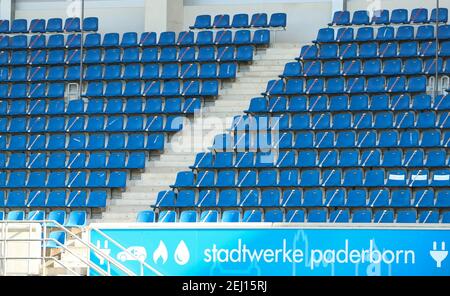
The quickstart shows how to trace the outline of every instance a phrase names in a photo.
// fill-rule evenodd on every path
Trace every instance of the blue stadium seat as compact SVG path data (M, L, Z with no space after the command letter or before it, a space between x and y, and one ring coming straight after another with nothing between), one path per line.
M190 26L190 29L206 29L211 28L211 16L209 15L199 15L198 17L197 15L195 22L193 26Z
M194 211L182 211L180 215L179 222L189 223L193 223L197 222L197 213Z
M136 221L138 223L152 223L156 222L156 216L154 212L155 211L147 210L146 211L142 211L138 212L137 218Z
M86 226L87 222L87 213L84 211L71 211L67 220L65 224L64 225L65 227L74 228L81 228Z
M273 13L271 16L269 23L269 27L276 28L285 28L287 25L287 14L285 13Z
M409 22L408 17L408 13L407 9L393 9L391 13L391 23L396 24L404 24Z
M350 23L350 12L348 11L335 11L333 15L333 19L331 25L349 25Z
M373 222L376 223L393 223L394 221L394 214L393 210L379 210L374 213L374 218Z
M262 222L262 213L258 210L248 210L246 211L245 211L242 218L242 222Z
M176 222L177 218L177 213L174 211L168 210L170 211L163 211L159 212L158 221L158 223L171 223Z
M250 26L256 28L267 27L268 23L267 13L256 13L254 14L253 14L250 22Z
M440 7L438 11L436 8L433 8L431 14L430 18L430 22L432 22L434 23L438 21L438 22L443 23L447 23L448 19L448 8L442 7Z
M66 220L66 212L62 210L54 210L56 211L52 211L48 214L47 219L49 221L55 221L53 222L49 222L45 224L48 227L54 227L58 224L55 223L58 223L60 225L64 225L64 223ZM57 191L51 191L49 195L49 200L51 195L52 197L52 193L57 193ZM47 202L47 206L49 206L48 204L48 200Z
M412 9L409 21L411 23L427 23L428 21L428 10L425 8L414 8L416 9Z
M389 11L385 9L380 9L382 10L375 10L373 13L371 23L372 21L372 24L380 25L382 24L386 25L389 24L390 20L389 19Z
M62 231L52 231L49 235L47 240L45 243L45 247L51 249L55 249L62 248L63 245L65 245L67 239L67 235L66 232Z
M380 27L377 32L377 34L375 38L378 41L390 41L395 39L394 27L390 26L386 26L384 27Z
M210 223L214 223L218 222L219 216L218 212L215 210L207 210L209 211L204 211L201 213L199 222Z
M308 222L317 223L322 223L327 222L327 214L326 210L320 209L313 209L308 212L308 218L307 216Z
M285 222L290 223L301 223L305 221L305 214L303 210L290 210L286 212L285 218Z
M227 223L240 222L240 212L237 210L227 210L222 213L222 222L223 222Z
M236 207L237 205L237 193L235 189L229 189L225 190L222 190L220 191L217 203L217 206L222 207Z
M359 11L354 11L351 24L352 23L354 25L369 25L370 23L368 11L362 10L357 10Z
M397 213L397 217L396 222L399 223L416 223L417 218L417 214L416 210L399 210Z
M212 28L230 28L230 16L226 14L221 14L223 15L216 15L212 23Z
M357 210L353 211L352 220L353 223L371 223L372 221L372 214L370 210L364 209L360 209L362 210Z
M282 223L283 221L283 213L280 211L282 210L275 209L273 210L265 211L264 222L275 223Z
M316 42L322 43L333 42L335 41L334 30L333 28L323 28L319 30L317 35Z

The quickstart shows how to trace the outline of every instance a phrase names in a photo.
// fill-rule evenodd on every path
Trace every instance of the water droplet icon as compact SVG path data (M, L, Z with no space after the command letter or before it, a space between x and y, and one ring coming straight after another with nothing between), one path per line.
M156 250L154 251L153 256L153 260L155 264L156 264L161 257L162 261L163 264L167 261L168 257L168 253L167 248L162 240L160 242Z
M175 262L179 265L184 265L189 261L190 257L189 248L188 250L187 246L183 240L181 240L177 247L175 251L174 258Z

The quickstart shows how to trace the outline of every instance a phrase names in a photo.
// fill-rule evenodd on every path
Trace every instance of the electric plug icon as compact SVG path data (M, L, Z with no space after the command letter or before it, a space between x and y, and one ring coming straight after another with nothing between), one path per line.
M436 262L436 266L437 268L441 268L442 267L442 263L446 258L448 255L448 251L446 251L445 241L441 242L441 250L438 250L437 247L437 243L435 240L433 243L433 249L429 251L431 256Z
M105 240L103 243L103 247L101 247L101 244L99 240L97 240L96 245L97 249L98 249L105 254L109 256L111 252L111 249L108 248L108 241ZM105 258L96 252L94 254L99 260L100 265L103 265L105 262Z

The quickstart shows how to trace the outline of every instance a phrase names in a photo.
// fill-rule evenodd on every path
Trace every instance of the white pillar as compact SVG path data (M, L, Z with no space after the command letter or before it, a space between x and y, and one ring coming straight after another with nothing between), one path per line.
M332 14L337 11L341 11L346 10L346 0L331 0L332 10Z
M168 31L181 31L183 28L184 11L183 0L145 0L145 31L153 31L157 32Z
M14 1L12 0L0 0L0 19L5 20L9 20L10 22L13 18L13 7Z

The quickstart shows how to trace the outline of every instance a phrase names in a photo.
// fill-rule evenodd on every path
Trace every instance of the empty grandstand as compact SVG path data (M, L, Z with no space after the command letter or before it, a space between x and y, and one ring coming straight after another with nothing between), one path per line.
M58 1L0 0L0 176L1 266L2 274L181 275L234 274L226 263L203 269L177 269L193 260L192 251L189 230L212 232L222 229L245 233L244 229L295 229L292 245L315 238L314 230L323 229L336 236L333 247L340 248L339 230L372 229L380 244L397 230L399 239L409 240L402 230L430 234L431 252L444 252L450 218L450 26L448 22L449 1L374 1L369 5L364 1L267 1L256 4L243 0L226 7L222 0L214 4L202 0L114 1ZM321 254L309 249L311 260L297 268L275 271L252 265L241 274L276 275L329 274ZM44 264L35 257L8 256L6 245L20 242L13 237L27 232L27 225L35 225L37 249ZM434 253L425 262L418 260L424 274L447 274L450 270L440 253ZM421 274L409 267L408 249L391 249L405 264L390 271L389 275ZM180 233L155 237L157 229L176 231ZM372 253L375 240L367 231L367 246ZM174 251L174 266L163 266L171 255ZM387 251L379 255L391 269ZM137 239L151 237L151 248ZM28 262L23 269L7 261ZM375 264L370 256L358 264ZM203 263L219 260L211 254ZM428 230L443 231L435 237ZM216 249L205 249L205 255Z

